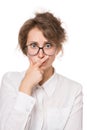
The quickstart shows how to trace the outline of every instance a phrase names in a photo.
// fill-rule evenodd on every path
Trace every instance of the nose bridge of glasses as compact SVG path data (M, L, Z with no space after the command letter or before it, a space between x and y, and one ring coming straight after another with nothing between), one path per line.
M40 47L39 46L38 51L37 53L38 57L43 58L45 54L43 48L44 47Z
M38 47L38 53L39 53L41 49L44 54L44 47Z

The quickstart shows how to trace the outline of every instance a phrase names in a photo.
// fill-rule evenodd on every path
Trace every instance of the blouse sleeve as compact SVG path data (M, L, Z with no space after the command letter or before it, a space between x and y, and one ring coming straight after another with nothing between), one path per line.
M83 97L82 90L82 86L79 86L79 88L75 95L75 98L73 106L71 113L67 122L64 130L82 130L82 126L83 114Z
M17 92L14 87L14 84L11 83L13 83L11 79L7 77L9 76L7 75L6 74L3 78L0 89L0 130L25 130L25 125L26 127L27 120L29 120L31 116L32 110L35 104L35 99L33 97L29 96L28 95L21 92Z

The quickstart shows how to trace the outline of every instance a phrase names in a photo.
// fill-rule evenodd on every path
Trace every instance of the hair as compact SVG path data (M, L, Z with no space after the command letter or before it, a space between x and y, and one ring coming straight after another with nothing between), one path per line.
M27 53L25 48L26 46L27 38L28 34L30 31L32 29L36 27L41 30L45 38L49 40L49 41L53 41L57 46L57 47L61 47L61 49L63 45L62 44L66 39L66 32L64 28L62 27L62 23L60 19L55 17L52 13L48 12L43 12L45 13L36 13L34 18L29 19L26 21L25 22L22 26L19 31L18 40L19 45L22 51L26 56Z

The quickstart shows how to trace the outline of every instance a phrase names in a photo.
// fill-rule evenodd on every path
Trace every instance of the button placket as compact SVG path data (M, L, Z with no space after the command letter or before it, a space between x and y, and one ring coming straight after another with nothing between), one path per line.
M44 97L43 93L43 89L42 88L38 88L37 91L37 98L38 112L39 112L38 115L38 122L39 128L42 128L43 126L43 116L44 118L43 111L43 95Z

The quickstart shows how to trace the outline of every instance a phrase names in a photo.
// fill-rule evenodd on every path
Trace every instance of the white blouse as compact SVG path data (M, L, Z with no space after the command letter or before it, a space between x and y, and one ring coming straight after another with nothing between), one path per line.
M33 89L32 96L30 96L24 93L18 91L20 84L20 83L24 76L24 71L23 73L19 72L8 72L10 73L6 73L2 79L2 81L0 91L0 130L82 130L82 104L82 86L78 83L58 74L55 72L48 81L47 81L41 86L38 85Z

